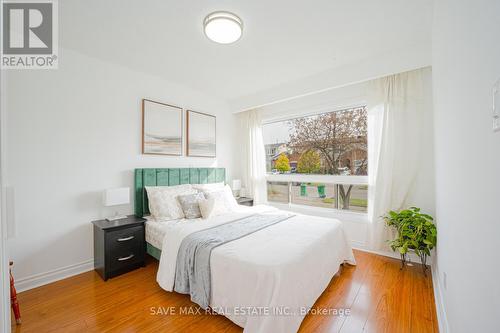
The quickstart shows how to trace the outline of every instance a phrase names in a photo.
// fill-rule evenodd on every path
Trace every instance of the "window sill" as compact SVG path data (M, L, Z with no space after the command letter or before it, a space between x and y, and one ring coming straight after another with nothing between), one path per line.
M266 174L266 181L289 182L319 182L340 184L355 185L368 185L368 176L352 176L330 175L306 174L293 174Z
M341 220L345 219L352 222L367 223L369 222L368 215L366 212L362 212L342 210L332 208L316 207L308 206L304 205L292 204L273 202L268 202L269 205L279 209L291 211L308 215L318 216L331 218L335 218Z

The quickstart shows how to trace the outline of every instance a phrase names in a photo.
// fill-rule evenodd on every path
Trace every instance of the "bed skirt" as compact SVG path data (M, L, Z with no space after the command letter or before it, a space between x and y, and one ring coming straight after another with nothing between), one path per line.
M161 250L155 247L149 243L146 242L146 250L148 254L159 261L160 259L161 254Z

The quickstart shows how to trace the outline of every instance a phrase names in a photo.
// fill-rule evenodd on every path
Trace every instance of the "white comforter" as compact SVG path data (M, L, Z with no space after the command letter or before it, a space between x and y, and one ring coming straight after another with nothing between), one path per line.
M311 307L327 286L343 262L355 264L353 253L344 233L341 222L337 220L298 214L288 220L274 225L242 238L220 246L213 250L211 257L211 271L212 291L211 306L215 311L223 314L239 326L244 327L244 332L296 332L305 315L305 311ZM230 221L236 218L259 212L275 210L268 206L245 207L241 206L237 211L205 220L184 221L170 224L163 240L162 251L157 279L161 287L169 292L173 290L177 252L182 241L190 233Z

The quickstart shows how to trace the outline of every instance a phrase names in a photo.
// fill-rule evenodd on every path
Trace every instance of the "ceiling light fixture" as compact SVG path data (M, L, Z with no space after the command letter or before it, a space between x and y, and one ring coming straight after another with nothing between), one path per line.
M241 19L236 15L232 13L224 11L218 11L210 14L205 17L204 22L204 31L206 36L211 40L218 43L223 44L229 44L235 42L241 38L243 27L243 23Z

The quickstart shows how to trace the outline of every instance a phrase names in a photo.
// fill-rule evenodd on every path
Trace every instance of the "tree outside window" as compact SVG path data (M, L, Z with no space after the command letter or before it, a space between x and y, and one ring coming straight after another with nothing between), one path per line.
M278 171L282 173L290 171L291 168L290 165L288 157L283 153L281 153L275 162L275 167Z
M367 134L367 111L365 106L347 109L272 123L263 125L264 140L266 147L266 162L268 172L277 171L281 173L316 174L351 176L357 175L366 177L368 169ZM339 185L333 194L330 187L326 186L326 197L322 194L325 184L309 183L298 183L292 186L292 197L304 204L311 202L318 202L322 205L334 202L337 195L339 200L337 200L340 209L356 209L366 211L367 201L367 186Z

